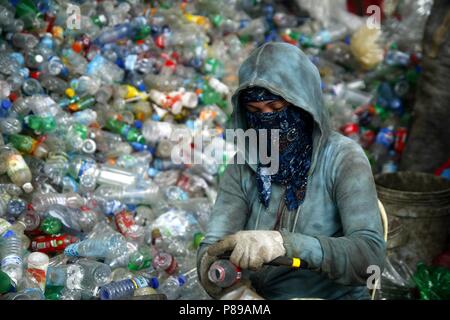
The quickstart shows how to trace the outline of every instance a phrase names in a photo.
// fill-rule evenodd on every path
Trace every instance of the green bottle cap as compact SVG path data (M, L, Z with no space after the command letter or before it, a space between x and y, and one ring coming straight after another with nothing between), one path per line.
M60 220L56 218L52 217L46 217L41 224L40 229L42 231L47 234L52 235L57 234L61 231L62 227L62 224Z
M223 22L223 17L221 15L217 14L218 15L214 15L211 20L214 27L219 27Z
M195 233L193 239L194 237L193 241L194 247L196 249L200 246L201 240L202 242L205 237L204 234L200 232L196 232L198 233Z
M135 41L139 40L143 40L144 39L151 34L151 27L148 25L146 25L144 26L138 30L134 38Z
M1 271L0 272L0 294L3 294L14 290L15 287L13 282L11 278L5 272Z

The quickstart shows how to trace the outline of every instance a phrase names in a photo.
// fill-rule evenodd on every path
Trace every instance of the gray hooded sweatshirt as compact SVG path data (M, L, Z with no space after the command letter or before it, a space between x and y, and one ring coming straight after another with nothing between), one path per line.
M273 230L279 209L281 216L281 231L287 256L300 258L308 263L310 270L295 270L285 267L265 266L259 271L247 271L243 274L250 278L253 286L260 295L268 299L314 298L331 299L362 299L369 298L366 281L371 274L367 272L370 265L378 265L382 271L385 254L385 243L374 181L370 165L361 147L356 142L330 129L327 112L324 106L318 70L303 52L295 46L285 43L269 42L254 50L239 69L239 86L232 97L234 111L232 117L234 128L247 129L244 107L239 105L238 96L243 89L253 86L265 87L294 105L310 113L314 118L312 163L310 168L305 199L298 209L290 212L282 205L284 189L281 185L273 184L269 207L265 208L259 200L256 182L256 161L249 159L251 152L247 152L245 164L229 164L220 181L218 194L208 226L207 232L198 252L198 264L209 245L241 230Z

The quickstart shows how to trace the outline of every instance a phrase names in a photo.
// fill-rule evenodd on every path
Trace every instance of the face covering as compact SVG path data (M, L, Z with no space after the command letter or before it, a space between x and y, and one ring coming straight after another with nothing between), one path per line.
M311 165L312 149L312 127L313 121L311 116L306 111L291 105L289 105L280 111L264 113L258 112L246 112L248 126L255 129L267 129L269 133L271 129L279 129L279 167L277 173L270 175L264 174L263 167L271 164L263 165L258 163L256 178L260 201L267 208L270 202L272 181L273 182L286 186L286 190L284 198L288 210L292 210L297 209L300 204L303 203L306 192L308 173ZM271 145L270 139L270 134L267 134L267 146Z

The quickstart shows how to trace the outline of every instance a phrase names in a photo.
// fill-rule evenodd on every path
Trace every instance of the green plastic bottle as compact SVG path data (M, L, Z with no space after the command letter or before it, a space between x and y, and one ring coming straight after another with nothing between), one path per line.
M137 251L130 255L130 257L128 265L128 269L131 271L135 271L145 269L151 266L152 262L152 256L149 248L145 246L141 246Z
M42 117L34 115L29 115L24 118L24 120L26 125L35 131L35 133L39 134L43 134L51 132L55 130L56 128L56 122L54 118L50 116L46 117Z
M15 286L13 280L4 272L0 270L0 294L4 294L6 293L15 291Z
M222 97L222 95L214 90L209 86L205 86L201 95L202 99L201 99L203 104L206 105L210 105L214 104L222 108L226 108L226 102Z
M93 106L94 104L95 106L96 101L94 97L84 97L78 101L69 105L69 110L73 112L80 111L84 110Z
M143 144L145 144L145 140L144 138L138 129L134 128L127 124L118 120L113 118L109 118L106 123L105 127L109 130L113 132L121 135L129 142L137 142Z
M18 150L24 153L28 154L32 154L34 151L38 143L38 141L29 136L24 135L20 134L12 134L7 138L9 138L9 142Z

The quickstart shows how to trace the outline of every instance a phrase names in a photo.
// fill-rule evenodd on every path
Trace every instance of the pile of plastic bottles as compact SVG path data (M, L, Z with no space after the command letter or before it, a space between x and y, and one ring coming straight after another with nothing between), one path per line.
M201 242L216 194L217 183L226 166L205 155L206 145L190 144L191 151L203 160L200 165L173 161L174 133L179 129L187 130L189 137L201 136L212 144L225 144L224 133L230 114L230 94L237 84L237 68L253 48L267 41L285 41L302 47L321 72L326 102L336 128L362 145L367 150L375 171L394 171L406 137L411 95L420 70L418 53L401 48L384 36L364 27L354 31L340 24L326 26L307 16L294 16L268 1L209 0L189 1L105 1L1 0L0 5L0 259L0 299L46 299L63 300L86 299L207 299L207 295L196 280L196 250ZM225 151L224 160L233 155Z

